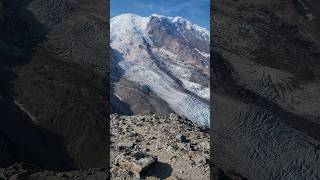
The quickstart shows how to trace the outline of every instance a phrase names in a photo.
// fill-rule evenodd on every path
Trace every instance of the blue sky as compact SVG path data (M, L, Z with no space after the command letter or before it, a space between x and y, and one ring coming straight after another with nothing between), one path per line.
M210 23L210 0L110 0L110 9L111 9L110 13L111 17L124 13L132 13L137 14L143 16L148 16L152 14L161 14L167 16L180 16L185 18L189 20L193 23L197 24L208 29L209 31Z

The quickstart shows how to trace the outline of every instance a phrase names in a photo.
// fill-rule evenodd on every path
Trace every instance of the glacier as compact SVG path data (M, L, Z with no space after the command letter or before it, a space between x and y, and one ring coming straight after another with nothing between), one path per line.
M191 38L200 39L209 43L210 36L209 31L181 17L168 17L156 14L146 17L142 17L138 15L129 13L127 14L122 14L112 18L110 22L111 26L110 38L111 42L110 47L121 53L122 57L117 61L119 65L124 71L124 77L141 85L146 86L153 92L167 103L174 112L189 119L199 125L210 127L210 105L209 107L210 95L208 74L208 64L210 60L209 52L202 51L198 48L193 48L187 49L192 55L199 58L192 59L192 63L184 61L183 54L176 53L172 50L155 44L155 41L150 33L150 22L152 18L158 18L161 23L167 23L160 27L168 27L168 31L177 36L172 39L184 38L176 42L185 42L184 47L188 47ZM207 83L199 83L192 79L196 68L202 68L206 70L204 81L208 81ZM200 72L200 77L203 75Z

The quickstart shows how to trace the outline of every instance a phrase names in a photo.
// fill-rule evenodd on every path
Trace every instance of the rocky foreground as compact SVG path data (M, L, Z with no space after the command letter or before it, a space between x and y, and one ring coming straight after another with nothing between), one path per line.
M209 130L203 129L195 126L189 121L174 114L163 118L153 115L121 116L114 114L110 116L111 120L111 179L133 179L137 178L150 179L197 179L201 180L210 179L210 158L209 154L210 144L210 135ZM211 172L214 179L244 179L235 173L225 173L213 166Z
M111 171L105 168L94 168L62 172L48 170L24 163L17 163L6 168L0 168L0 179L21 180L67 180L71 179L82 180L103 180L110 179L109 172L111 172L111 179L166 179L177 180L181 179L202 180L210 179L210 171L212 180L245 180L242 176L234 172L224 172L212 164L210 170L210 158L209 154L210 144L210 135L208 130L194 126L192 122L173 114L167 117L160 117L152 115L121 116L114 114L110 115L111 135Z

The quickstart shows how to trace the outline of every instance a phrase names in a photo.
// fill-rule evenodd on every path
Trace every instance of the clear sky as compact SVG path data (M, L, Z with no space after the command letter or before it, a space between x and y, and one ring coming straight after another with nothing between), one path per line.
M167 16L180 16L189 20L193 23L201 26L209 30L210 24L210 0L111 0L110 7L111 11L110 12L111 17L124 13L132 13L137 14L141 16L148 16L152 14L159 14Z

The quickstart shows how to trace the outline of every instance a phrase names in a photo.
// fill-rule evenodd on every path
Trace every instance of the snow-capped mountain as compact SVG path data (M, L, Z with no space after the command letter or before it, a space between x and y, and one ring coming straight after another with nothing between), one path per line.
M209 31L181 17L170 17L154 14L148 17L143 17L133 14L122 14L111 19L111 30L110 34L111 46L111 75L114 98L128 104L128 106L133 113L140 113L145 111L138 107L149 106L146 102L153 98L152 105L156 108L151 108L149 112L158 113L157 111L163 111L163 108L167 108L199 124L209 126L209 88L210 36ZM112 106L120 106L112 102L111 102ZM124 87L123 81L126 81L126 87Z

